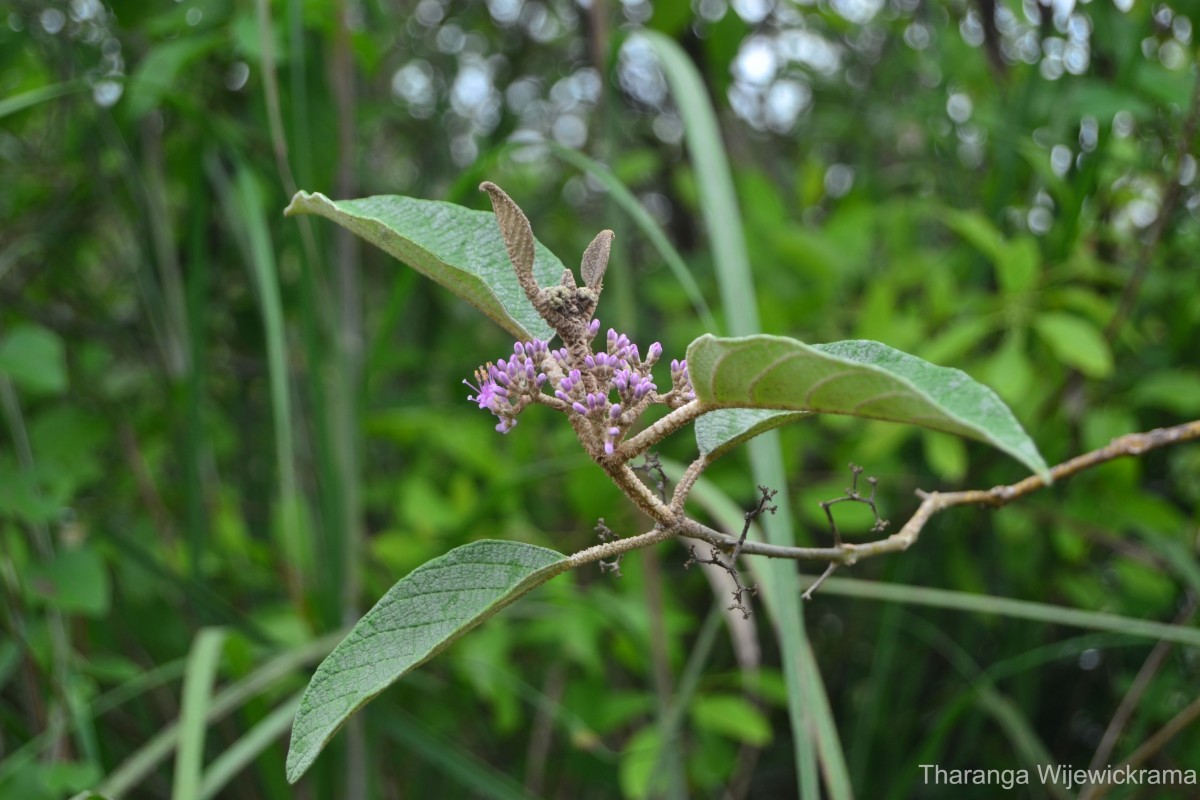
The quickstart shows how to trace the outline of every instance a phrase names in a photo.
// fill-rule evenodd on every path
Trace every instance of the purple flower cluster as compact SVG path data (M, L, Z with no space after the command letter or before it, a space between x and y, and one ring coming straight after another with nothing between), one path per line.
M585 354L580 364L565 347L553 350L542 340L515 344L513 357L478 369L475 375L478 387L464 380L477 393L468 399L500 418L497 430L506 434L516 423L516 416L529 402L535 402L549 374L553 379L553 394L563 407L587 420L598 444L602 441L605 454L612 455L624 434L649 403L669 401L674 408L695 398L685 362L672 360L671 365L672 394L666 398L659 396L650 370L662 356L662 345L656 341L649 347L645 359L641 358L638 347L625 336L609 328L604 352ZM599 332L600 322L592 319L588 330L593 337Z
M559 360L565 374L556 386L555 396L578 414L590 420L602 439L605 453L611 455L620 439L647 402L653 399L656 388L650 371L662 353L661 343L652 343L645 360L641 358L638 348L624 334L608 329L606 351L588 354L584 357L583 369L570 367L562 350L551 354ZM593 319L589 332L595 335L599 329L599 322ZM609 398L614 390L617 395L617 402Z
M694 387L691 382L686 360L672 360L670 364L671 369L672 389L678 399L683 402L689 402L695 399Z
M500 359L494 365L490 362L475 371L477 386L464 379L464 384L475 390L476 394L467 398L483 409L487 409L501 420L496 427L499 432L506 433L517 424L516 416L540 389L547 379L547 375L541 370L548 351L547 343L537 338L530 342L517 342L510 360Z

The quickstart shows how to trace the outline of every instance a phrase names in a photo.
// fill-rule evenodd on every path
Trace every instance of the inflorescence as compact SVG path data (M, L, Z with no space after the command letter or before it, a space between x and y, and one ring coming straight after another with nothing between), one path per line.
M651 371L662 355L662 345L656 342L649 346L645 358L627 336L610 328L607 333L606 350L576 357L565 347L554 349L540 339L516 343L511 358L488 363L475 371L476 384L463 381L476 392L467 399L498 417L497 431L505 434L515 426L520 412L531 403L547 404L582 418L607 456L611 454L632 425L650 403L661 403L675 409L696 398L684 360L671 360L671 390L664 394L658 393ZM592 319L587 331L593 339L600 330L600 320ZM543 385L551 383L552 397L543 392Z

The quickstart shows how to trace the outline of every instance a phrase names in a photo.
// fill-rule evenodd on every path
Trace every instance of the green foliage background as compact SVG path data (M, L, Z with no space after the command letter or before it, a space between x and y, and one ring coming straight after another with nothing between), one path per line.
M583 175L575 150L608 167L664 228L725 333L696 177L664 79L630 33L643 26L677 39L693 59L720 114L753 265L762 330L814 342L866 337L969 372L1008 401L1051 464L1132 432L1200 417L1196 55L1196 5L951 2L629 2L303 2L14 2L0 16L0 528L4 635L0 643L0 797L59 798L92 787L111 797L790 796L797 786L777 646L764 614L726 622L727 586L711 587L674 544L623 559L621 579L591 571L555 579L383 695L335 742L296 791L282 779L291 703L340 632L402 575L457 545L488 537L573 551L594 543L597 518L627 536L644 524L577 449L567 426L534 408L507 437L467 401L462 377L511 349L507 334L458 300L321 221L280 215L297 187L341 197L397 193L487 208L479 180L500 183L527 211L538 237L570 265L600 227L618 232L600 319L676 357L708 327L677 276L600 180ZM992 797L995 791L924 786L918 767L1030 769L1038 759L1085 767L1154 642L999 616L848 598L829 592L806 604L807 624L859 797ZM853 569L853 576L1195 625L1200 449L1185 446L1106 465L998 513L960 510L938 517L912 551ZM829 541L819 501L841 494L851 460L879 477L884 511L896 526L915 508L914 489L986 487L1022 478L1020 465L980 445L900 426L829 417L785 428L786 495L807 543ZM1106 763L1116 764L1195 701L1200 665L1195 648L1167 649ZM1200 769L1200 734L1189 724L1151 757L1150 766ZM713 490L748 508L756 493L742 458L712 468ZM871 518L848 508L838 527L864 535ZM691 438L677 436L662 455L689 459ZM1035 784L1024 796L1063 796Z

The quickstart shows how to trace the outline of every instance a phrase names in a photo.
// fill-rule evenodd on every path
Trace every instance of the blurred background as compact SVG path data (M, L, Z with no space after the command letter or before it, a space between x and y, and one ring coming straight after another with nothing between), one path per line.
M1196 2L955 0L451 1L447 0L14 0L0 11L0 581L0 797L39 800L97 787L109 797L791 797L797 785L777 647L765 614L726 618L729 586L682 567L687 553L674 543L624 558L621 578L589 568L554 580L385 693L336 741L297 788L285 785L283 763L296 694L341 632L408 570L479 537L519 540L570 552L595 543L597 519L626 536L646 525L580 452L567 425L538 408L502 437L460 384L479 364L511 352L507 335L464 303L321 219L281 215L298 188L340 198L395 193L488 208L478 182L495 180L527 211L537 235L570 266L601 227L617 231L600 317L642 345L661 340L669 360L711 326L727 331L697 185L707 165L688 158L689 122L639 29L655 29L681 44L717 112L743 218L764 331L815 342L867 337L965 371L997 389L1053 464L1123 434L1200 416ZM1200 767L1200 650L1060 625L819 593L804 611L859 797L995 797L993 789L924 786L918 764L967 769L1118 763L1172 719L1183 723L1147 757L1150 767ZM1181 447L1103 466L1000 512L960 509L935 518L915 548L840 574L1193 625L1200 580L1200 447ZM842 494L852 461L879 478L882 513L897 527L917 506L912 491L994 486L1024 477L1019 464L981 445L887 423L828 417L784 430L787 495L803 542L830 541L820 502ZM716 490L735 511L757 499L743 456L732 455L709 471ZM630 211L662 228L698 289L693 294ZM869 537L870 512L839 505L846 536ZM695 447L686 434L666 442L663 458L689 460ZM651 783L665 747L677 754L667 789ZM1135 693L1123 726L1104 734L1131 685ZM1187 797L1137 786L1113 796ZM1018 797L1067 796L1035 784Z

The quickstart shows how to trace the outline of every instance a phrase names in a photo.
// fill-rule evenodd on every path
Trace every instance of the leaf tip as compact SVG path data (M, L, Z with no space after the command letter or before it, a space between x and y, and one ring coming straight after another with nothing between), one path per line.
M533 273L535 258L535 242L529 220L517 204L500 187L489 181L485 181L480 184L480 189L488 194L510 260L514 267L519 283L529 299L536 304L539 287Z
M283 212L284 216L294 216L299 214L310 213L313 204L322 200L329 200L319 193L312 193L301 190L295 194Z
M588 246L583 256L581 273L586 285L594 291L600 290L609 259L614 235L612 230L605 229L598 234Z
M289 746L286 759L285 774L287 782L292 785L296 784L306 773L314 759L313 756Z

